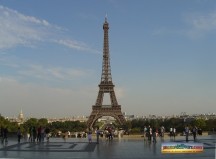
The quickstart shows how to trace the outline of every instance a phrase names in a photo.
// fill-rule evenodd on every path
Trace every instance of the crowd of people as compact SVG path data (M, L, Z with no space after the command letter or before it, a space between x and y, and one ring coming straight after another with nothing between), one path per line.
M37 128L33 126L34 127L30 127L29 129L28 138L29 142L43 142L45 141L45 137L48 142L49 140L50 134L50 130L51 129L40 126Z
M26 138L29 142L40 142L49 141L50 135L50 129L47 127L38 126L37 128L33 126L29 128ZM153 126L152 128L149 124L149 126L144 126L144 140L147 141L155 143L157 142L157 138L158 136L162 138L164 137L165 130L164 126L157 128ZM187 143L189 140L189 136L193 135L193 140L195 143L197 139L197 135L202 135L202 131L201 129L196 127L197 126L190 127L187 125L186 125L182 134L183 135L185 136L185 139ZM96 135L103 137L104 134L108 140L112 140L115 135L114 129L113 129L110 127L106 127L106 129L102 132L97 131ZM2 127L0 128L0 132L1 142L3 143L7 143L8 141L8 131L7 127ZM166 132L169 134L170 140L175 140L176 134L177 136L177 131L175 127L170 127L169 130L169 132ZM19 126L17 133L18 143L20 143L22 137L24 137L24 133L23 135ZM86 135L85 137L88 137L89 142L91 142L92 138L92 133L90 130ZM65 139L66 137L68 135L65 135ZM64 134L63 137L64 139Z
M44 142L46 137L46 141L49 141L50 133L50 132L49 128L46 128L41 126L37 128L33 126L34 127L30 127L27 134L26 135L22 133L21 129L19 128L21 127L18 127L16 136L17 134L18 143L20 143L22 137L29 141L30 142ZM0 131L1 142L4 144L8 142L8 131L7 127L2 127L1 126Z
M151 127L150 124L147 128L147 126L144 126L144 140L155 143L157 142L157 136L161 137L162 139L164 136L165 130L164 126L159 127L161 128ZM184 129L183 133L181 134L184 135L187 143L189 140L189 136L192 135L193 137L193 139L194 143L197 139L197 135L202 135L202 131L201 129L196 127L197 126L191 127L190 127L187 125ZM169 128L169 132L168 134L170 138L170 140L175 140L176 135L177 137L177 132L175 127L171 127Z
M155 128L157 127L151 127L150 124L147 128L145 125L144 130L144 140L148 140L149 142L153 141L151 142L155 143L157 142L156 138L158 135L158 129Z

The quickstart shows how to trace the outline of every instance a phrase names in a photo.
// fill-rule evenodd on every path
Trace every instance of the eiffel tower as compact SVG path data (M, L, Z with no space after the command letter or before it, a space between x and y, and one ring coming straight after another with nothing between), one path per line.
M103 61L102 70L101 81L99 85L99 90L97 98L95 105L92 106L92 110L91 114L88 119L87 124L88 128L92 128L94 124L97 120L103 116L111 116L115 118L120 125L122 125L126 122L124 117L121 111L121 105L118 104L115 94L114 89L114 85L112 81L111 71L110 62L109 47L108 32L109 28L109 24L107 21L107 16L103 25L104 35L103 54ZM109 93L111 102L111 105L103 105L102 106L103 102L104 93Z

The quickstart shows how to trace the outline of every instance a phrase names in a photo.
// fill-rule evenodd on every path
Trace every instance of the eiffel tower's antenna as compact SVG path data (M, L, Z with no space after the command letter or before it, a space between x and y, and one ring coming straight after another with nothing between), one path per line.
M107 14L106 12L105 18L105 22L107 22Z

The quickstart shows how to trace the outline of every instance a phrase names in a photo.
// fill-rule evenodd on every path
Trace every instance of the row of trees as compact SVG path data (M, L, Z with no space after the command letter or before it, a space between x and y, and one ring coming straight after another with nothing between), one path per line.
M176 128L177 132L183 132L186 125L188 125L191 129L194 125L195 126L202 129L204 131L211 131L215 130L216 132L216 119L211 119L207 120L199 118L200 119L194 119L186 121L182 119L178 118L172 118L168 119L164 119L166 120L158 119L135 119L131 121L127 121L127 128L131 130L132 133L139 133L143 131L144 126L148 126L150 125L152 127L159 128L162 126L166 127L165 128L165 131L169 132L169 128L174 127Z
M188 125L191 127L196 126L204 131L211 131L216 128L216 119L211 119L207 120L201 119L197 119L185 122L183 119L177 118L171 118L166 120L158 119L148 119L150 120L144 119L135 119L131 121L127 121L126 125L122 128L130 131L132 133L141 133L143 130L144 126L149 126L158 128L162 126L164 126L167 132L168 131L170 127L175 127L178 133L179 132L183 132L185 126ZM31 118L24 122L23 124L19 125L15 122L11 122L0 115L0 127L7 127L9 132L16 132L18 128L19 127L20 127L22 132L28 132L30 127L36 127L36 128L40 126L49 128L51 132L56 133L59 131L64 132L68 131L73 132L78 132L85 131L87 130L87 126L85 122L74 121L56 122L48 123L48 120L44 118L39 119L33 118ZM101 125L103 124L97 123L96 124L97 126Z
M22 124L19 125L17 122L11 122L0 115L0 127L3 128L7 127L8 131L11 133L16 133L18 129L19 126L21 130L24 133L28 133L30 128L33 127L37 128L40 127L49 128L52 133L57 134L59 131L64 132L70 131L71 132L76 132L85 131L87 128L87 126L85 122L75 121L69 121L61 122L57 121L57 122L48 123L48 120L45 118L38 119L34 118L31 118L26 121Z
M78 121L67 121L63 122L55 121L57 122L48 123L48 120L44 118L39 119L33 118L32 118L28 120L22 125L21 126L23 129L23 131L28 132L29 128L32 127L37 127L41 126L45 128L49 128L50 130L53 134L57 134L59 131L64 132L70 131L71 132L76 132L85 131L87 127L86 124L86 123Z

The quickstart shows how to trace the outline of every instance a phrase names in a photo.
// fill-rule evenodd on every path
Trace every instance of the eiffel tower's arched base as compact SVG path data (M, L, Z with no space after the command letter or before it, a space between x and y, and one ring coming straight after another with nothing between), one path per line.
M100 118L104 116L110 116L115 118L120 125L124 125L126 122L126 121L121 111L121 107L119 106L106 107L100 106L92 106L92 110L93 109L90 116L89 117L87 123L87 127L90 129L92 129L93 126L96 121Z

